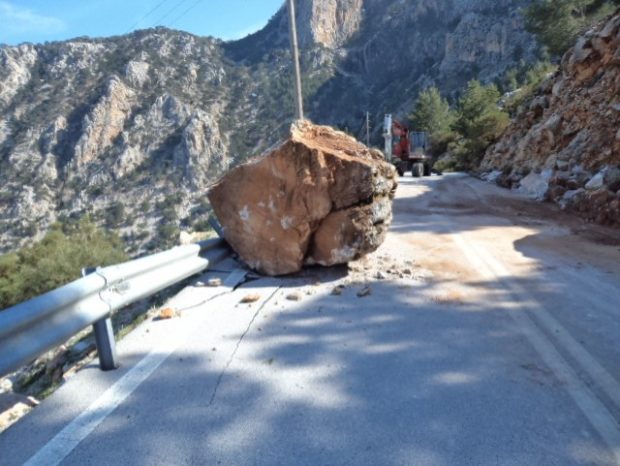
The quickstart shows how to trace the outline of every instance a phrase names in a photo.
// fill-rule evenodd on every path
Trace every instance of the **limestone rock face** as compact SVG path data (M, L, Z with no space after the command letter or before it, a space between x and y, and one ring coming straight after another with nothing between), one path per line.
M131 100L134 94L132 90L128 89L118 78L114 77L108 83L106 91L104 95L90 113L85 116L83 123L83 133L75 149L75 155L74 164L76 169L86 164L97 158L99 152L111 146L122 131L126 120L131 110Z
M262 273L280 275L298 272L305 263L329 266L348 262L374 250L382 243L392 218L391 203L397 184L394 167L385 162L379 152L369 149L348 135L324 126L317 126L307 122L298 122L292 127L290 138L266 155L252 160L233 169L212 187L208 195L214 210L224 229L226 239L248 265Z
M149 63L140 61L130 61L125 68L125 72L127 79L132 86L137 87L142 87L149 79L149 73L150 67Z
M302 44L317 43L329 48L341 46L360 29L363 18L363 0L324 0L322 1L300 2L298 9L298 20L302 26L300 30L300 40Z
M577 212L589 220L604 224L620 226L620 140L618 133L620 122L620 9L615 14L587 33L564 55L559 71L542 85L537 95L520 112L499 141L487 151L482 164L482 171L502 171L497 182L508 187L525 187L533 177L544 176L548 182L548 191L535 193L537 197L543 197L559 203L562 208Z
M31 77L31 69L37 61L38 55L37 51L34 46L28 44L24 44L14 48L0 48L0 105L7 105L16 94L27 84Z
M209 179L209 173L220 173L227 167L227 160L223 155L226 151L217 126L213 118L205 112L198 110L190 117L186 126L183 131L181 142L175 149L173 161L174 165L183 170L185 176L190 182L192 187L196 189L206 185Z

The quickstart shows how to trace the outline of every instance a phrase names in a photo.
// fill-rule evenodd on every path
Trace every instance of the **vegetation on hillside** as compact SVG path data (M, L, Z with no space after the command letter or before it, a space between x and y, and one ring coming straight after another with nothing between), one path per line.
M429 131L432 145L431 152L436 155L447 153L438 163L436 168L442 171L452 169L467 170L475 167L480 161L487 147L498 138L509 122L509 116L499 105L501 95L495 84L485 85L476 80L472 80L468 84L457 104L456 109L450 109L448 103L436 89L431 88L421 92L410 118L415 128Z
M529 31L535 34L552 56L560 56L573 44L577 37L598 20L612 13L620 4L620 0L534 0L529 7L525 10L526 26Z
M435 166L439 170L468 170L477 167L488 147L496 141L508 124L511 116L516 115L531 100L543 82L557 70L557 65L548 58L535 63L522 62L507 71L495 84L484 85L475 80L470 81L453 110L436 88L429 88L420 93L410 118L412 126L431 133L431 154L442 156ZM524 12L528 30L536 35L544 47L543 56L551 57L554 61L574 43L577 37L598 20L614 11L620 4L620 0L534 0Z
M539 61L533 65L529 65L524 71L515 73L516 69L509 70L502 81L509 83L516 82L515 86L511 85L508 89L504 88L508 94L503 97L503 108L513 117L525 103L529 102L543 82L555 73L558 67L548 61Z
M0 256L0 310L36 296L79 278L83 267L94 266L104 266L125 261L127 258L124 252L122 242L116 235L99 230L89 218L85 217L77 222L56 223L41 241L13 253Z

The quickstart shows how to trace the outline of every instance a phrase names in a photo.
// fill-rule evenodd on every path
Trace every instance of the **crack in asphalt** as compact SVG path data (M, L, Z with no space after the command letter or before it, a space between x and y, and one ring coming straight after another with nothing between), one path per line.
M244 338L250 330L257 317L259 314L281 288L282 287L277 287L273 292L258 308L255 312L247 326L237 342L234 349L225 365L225 366L219 375L211 397L207 406L210 407L214 403L217 393L217 392L225 374L232 363L239 348Z

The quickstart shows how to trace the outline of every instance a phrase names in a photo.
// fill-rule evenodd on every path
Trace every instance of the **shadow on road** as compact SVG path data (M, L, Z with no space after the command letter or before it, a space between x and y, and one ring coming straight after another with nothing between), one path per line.
M357 298L353 286L341 296L312 296L301 301L265 308L257 317L225 372L213 371L202 354L178 352L125 403L80 449L104 451L109 465L132 458L132 464L308 464L413 464L531 464L564 465L604 459L597 437L583 437L589 426L563 393L561 385L536 357L512 322L496 304L508 299L495 283L471 283L491 292L493 299L484 303L472 301L436 302L435 283L378 283L372 284L373 294L367 298ZM87 458L78 452L68 463L77 464ZM140 452L149 452L142 461Z
M331 277L311 268L305 276L294 278L257 314L247 332L226 337L236 351L221 371L205 354L180 349L67 458L67 464L87 464L95 451L105 455L107 464L116 464L311 465L441 465L612 464L600 440L564 390L563 385L541 361L505 310L506 302L518 310L528 302L518 302L502 282L465 278L461 284L477 292L468 295L446 294L447 278L371 282L372 295L360 299L356 294L365 283L352 283L339 297L324 291L304 296L298 303L285 300L286 287L310 286L317 281L323 284L342 278L346 269L336 269ZM438 234L474 231L489 227L507 228L523 222L540 222L540 235L550 222L529 212L523 216L497 215L502 208L461 185L457 203L446 202L440 191L445 185L431 186L432 181L416 181L427 190L415 197L395 199L396 220L393 228ZM559 277L551 287L544 262L531 275L508 277L543 303L566 302L566 287ZM523 253L538 254L518 243L514 246ZM250 290L262 287L259 282L249 284ZM212 347L214 361L220 349Z

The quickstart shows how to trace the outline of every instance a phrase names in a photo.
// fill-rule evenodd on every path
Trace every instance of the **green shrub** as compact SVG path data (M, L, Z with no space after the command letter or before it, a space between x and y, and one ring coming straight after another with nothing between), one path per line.
M436 171L440 173L451 172L459 170L458 161L454 154L450 154L448 153L441 157L434 163L433 168Z
M172 207L166 207L161 210L160 214L161 214L163 220L167 222L176 222L177 218L177 214L175 209Z
M202 219L198 219L192 223L192 228L194 231L201 232L209 232L213 230L213 228L210 224L208 219L200 218Z
M504 102L504 108L510 115L514 115L522 104L530 100L544 81L553 73L557 70L557 66L547 61L540 61L522 70L522 77L518 82L517 88L520 89Z
M158 226L157 239L160 245L165 248L174 246L174 245L178 244L178 240L180 232L178 227L176 224L168 223L164 223Z
M88 217L75 223L66 225L60 224L54 225L41 241L16 252L0 256L0 308L4 308L46 292L81 277L81 268L92 266L104 266L125 261L127 258L123 250L123 244L116 235L98 230Z
M123 224L125 220L125 210L124 205L119 202L116 202L108 207L105 212L105 222L108 227L117 227Z

